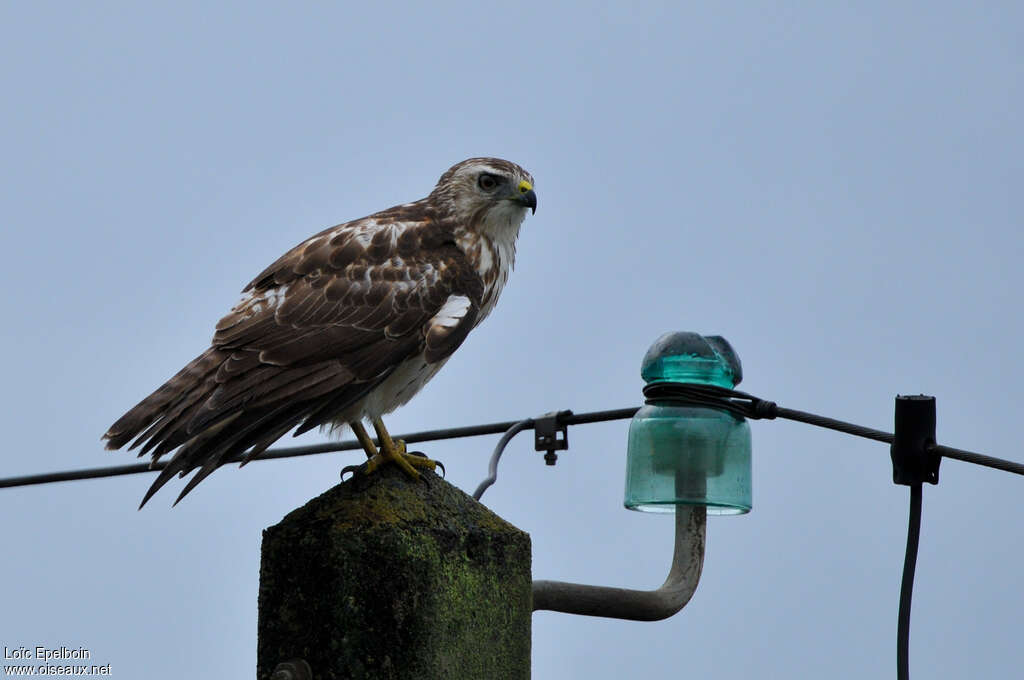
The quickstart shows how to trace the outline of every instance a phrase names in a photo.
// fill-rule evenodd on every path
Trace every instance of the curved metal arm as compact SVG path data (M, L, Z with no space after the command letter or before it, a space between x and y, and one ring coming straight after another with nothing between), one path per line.
M706 508L702 506L681 506L676 506L675 547L671 569L663 585L657 590L643 591L542 580L533 581L533 611L548 610L576 614L642 621L653 621L665 619L680 611L690 600L697 587L702 569L705 548Z

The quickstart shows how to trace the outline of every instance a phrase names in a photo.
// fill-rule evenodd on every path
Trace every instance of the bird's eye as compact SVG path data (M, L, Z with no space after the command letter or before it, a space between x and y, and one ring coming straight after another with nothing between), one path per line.
M497 177L491 174L484 173L479 176L478 184L481 189L485 191L491 191L498 185L499 181Z

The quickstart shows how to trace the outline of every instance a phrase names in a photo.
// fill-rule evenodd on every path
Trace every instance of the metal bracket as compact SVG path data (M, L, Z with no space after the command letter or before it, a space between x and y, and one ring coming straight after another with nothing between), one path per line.
M574 614L642 621L662 620L675 614L687 604L696 590L702 572L706 535L706 508L702 506L681 506L676 506L675 529L675 547L670 572L663 585L658 590L644 591L543 580L534 580L532 584L533 611L548 610Z
M554 451L565 450L569 448L567 433L568 425L562 421L563 418L572 415L571 409L547 413L534 419L535 451L546 451L544 458L546 464L552 466L557 463L557 455Z

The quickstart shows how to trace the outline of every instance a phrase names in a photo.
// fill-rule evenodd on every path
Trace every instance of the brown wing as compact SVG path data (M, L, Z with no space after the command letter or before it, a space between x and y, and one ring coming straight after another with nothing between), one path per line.
M200 470L184 489L178 500L223 462L245 453L248 461L298 424L302 432L327 422L368 393L405 359L424 353L429 362L441 361L455 350L475 324L483 283L448 231L428 218L413 222L391 222L394 210L324 231L284 255L248 285L239 304L219 322L211 347L119 420L107 431L108 447L116 450L135 438L132 448L142 445L140 456L151 452L154 461L175 448L179 448L144 498L143 503L176 473L183 476L198 466Z

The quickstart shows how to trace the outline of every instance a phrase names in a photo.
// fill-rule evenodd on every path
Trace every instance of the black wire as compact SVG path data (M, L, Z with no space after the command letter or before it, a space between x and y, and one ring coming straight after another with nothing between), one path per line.
M1024 464L963 450L939 445L935 445L929 449L945 457L959 460L966 462L1013 473L1020 475L1024 475Z
M806 412L785 408L777 407L777 415L781 418L802 422L824 428L830 429L881 442L891 444L894 438L893 434L878 430Z
M166 462L130 464L19 476L0 479L0 488L6 488L135 474L162 470L167 466ZM505 421L494 423L415 432L395 436L408 444L503 433L520 421ZM272 460L350 450L361 450L362 446L356 440L301 446L272 448L252 460ZM561 416L559 421L567 425L586 424L632 418L638 407L620 409L606 410ZM241 461L241 455L225 461L224 464Z
M648 403L656 400L723 409L740 416L755 419L769 419L782 418L801 422L887 443L892 443L893 434L806 412L780 407L774 403L742 392L710 385L690 385L675 383L655 383L643 388ZM162 470L167 466L164 461L72 470L4 478L0 479L0 488L6 488L143 473ZM520 421L513 420L478 425L423 431L398 435L406 444L503 433ZM292 447L279 447L267 450L252 460L271 460L358 449L362 446L355 440ZM931 449L943 456L1024 476L1024 464L959 449L936 445ZM567 415L559 418L560 423L572 425L627 419L636 414L637 407L626 408ZM237 456L222 463L240 462L242 457Z
M922 483L915 483L910 486L910 504L906 550L901 587L898 618L897 641L897 680L909 680L909 636L912 595L920 533L922 505Z

